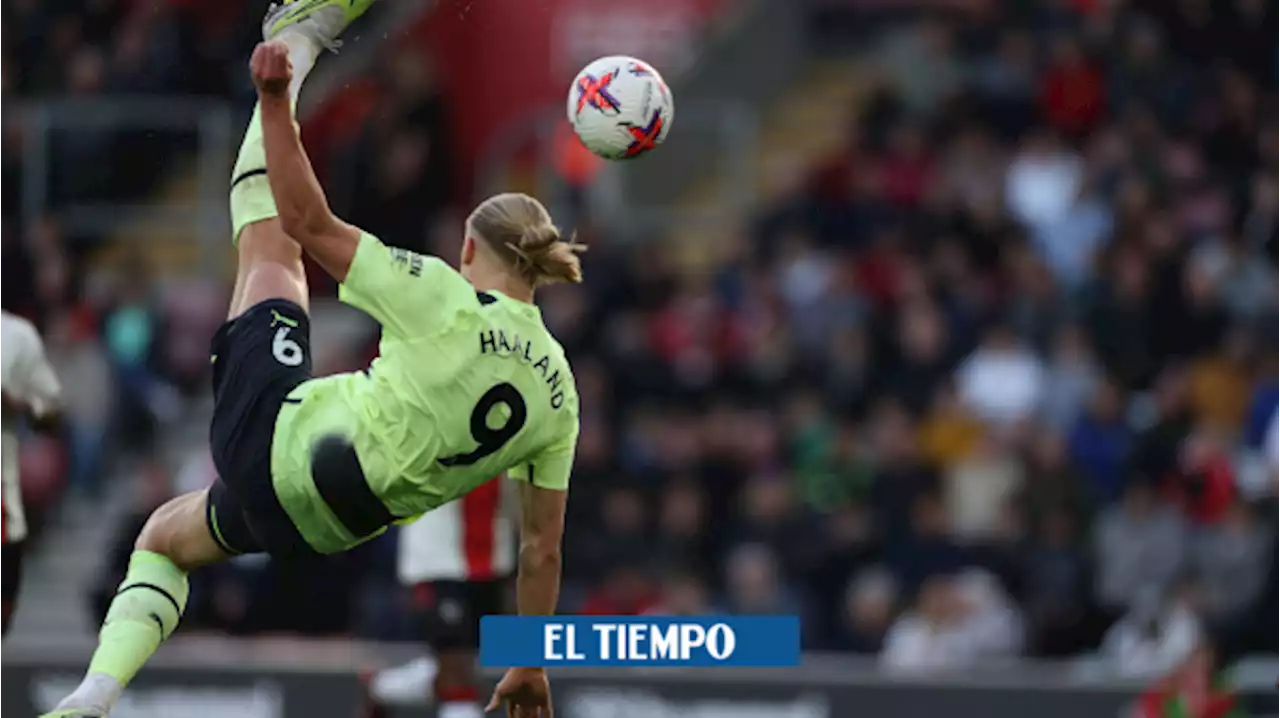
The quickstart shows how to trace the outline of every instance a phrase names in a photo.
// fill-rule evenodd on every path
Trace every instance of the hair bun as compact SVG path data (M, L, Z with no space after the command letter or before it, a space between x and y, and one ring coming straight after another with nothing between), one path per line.
M573 241L564 241L544 207L532 197L516 193L506 193L489 198L474 211L468 221L470 228L501 252L525 281L535 286L564 282L577 283L582 281L582 271L578 256L586 247Z
M526 251L538 251L546 248L561 240L560 232L554 225L546 224L546 225L527 227L521 236L519 249Z
M556 283L578 283L582 281L581 265L577 255L587 249L584 245L571 241L562 241L559 230L551 223L524 228L518 246L510 246L516 256L518 268L532 278L535 286Z

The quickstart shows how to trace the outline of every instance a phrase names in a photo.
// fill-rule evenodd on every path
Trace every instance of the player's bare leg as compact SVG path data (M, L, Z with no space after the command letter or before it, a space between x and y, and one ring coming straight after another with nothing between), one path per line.
M284 298L308 309L308 291L300 248L282 229L268 184L259 111L256 107L233 171L231 195L231 211L238 252L238 270L228 317L233 318L266 299ZM293 76L289 89L290 99L296 107L302 85L323 49L336 49L339 44L337 38L348 25L367 10L374 0L332 0L313 5L291 0L270 9L263 24L263 38L281 40L286 43Z
M237 248L239 259L236 283L227 317L233 319L255 305L267 299L282 298L298 304L305 310L309 309L309 292L300 248L283 230L278 219L273 217L247 225L240 233ZM265 175L258 180L269 195Z
M99 636L99 643L83 682L48 716L71 717L91 717L106 716L127 684L155 650L178 626L188 595L187 574L197 567L224 560L227 556L211 538L205 516L206 491L197 491L174 498L153 512L138 537L126 576L111 604Z
M238 256L237 273L228 315L231 320L262 301L277 298L287 299L307 310L309 296L300 246L283 231L268 181L259 110L256 106L233 171L230 195L230 207ZM319 54L320 46L299 33L291 31L283 34L282 39L291 43L291 60L295 68L295 79L290 89L295 106L301 82Z
M479 702L481 697L476 669L477 657L474 650L466 648L441 649L437 654L438 670L433 687L434 698L441 705L437 715L441 718L478 718L483 715Z
M208 492L202 491L179 496L154 511L138 538L126 577L109 608L89 670L79 687L43 718L102 718L110 712L124 688L166 638L176 629L187 601L187 575L192 569L228 558L211 534L207 516ZM282 231L267 179L261 127L256 108L232 174L231 211L240 262L228 318L233 318L259 302L274 298L285 298L307 308L308 291L299 246ZM336 36L371 5L372 0L333 0L315 5L291 3L272 8L264 24L264 36L286 42L295 73L289 92L295 104L301 85L323 48L336 46Z

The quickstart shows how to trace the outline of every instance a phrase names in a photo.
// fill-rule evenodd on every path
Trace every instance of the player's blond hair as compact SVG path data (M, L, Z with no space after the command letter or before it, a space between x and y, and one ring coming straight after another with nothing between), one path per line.
M562 240L559 230L555 227L547 210L538 200L521 193L504 193L490 197L476 207L467 220L468 231L476 238L484 242L511 266L533 287L558 283L578 283L583 280L579 255L587 247L572 240Z

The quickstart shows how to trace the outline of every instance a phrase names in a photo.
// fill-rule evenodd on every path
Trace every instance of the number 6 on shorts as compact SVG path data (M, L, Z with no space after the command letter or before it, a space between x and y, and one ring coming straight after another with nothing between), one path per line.
M277 361L287 366L300 366L304 360L303 352L298 343L287 337L292 327L279 327L274 336L272 347L273 355Z

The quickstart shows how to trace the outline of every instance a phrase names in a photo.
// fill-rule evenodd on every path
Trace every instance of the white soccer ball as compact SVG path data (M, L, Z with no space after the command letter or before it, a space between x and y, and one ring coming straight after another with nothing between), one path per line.
M577 75L570 89L567 104L567 114L574 131L586 147L603 158L614 160L631 159L654 149L664 141L674 119L674 104L670 90L658 72L645 62L626 56L609 56L591 62Z

